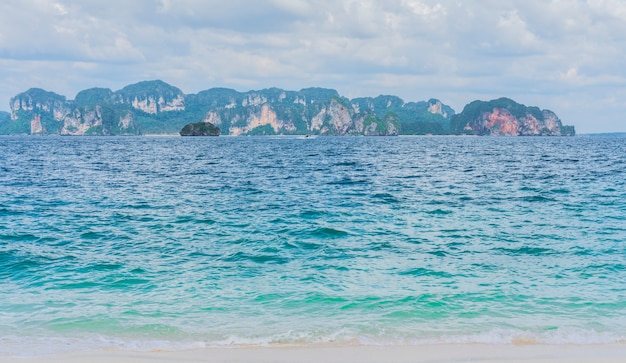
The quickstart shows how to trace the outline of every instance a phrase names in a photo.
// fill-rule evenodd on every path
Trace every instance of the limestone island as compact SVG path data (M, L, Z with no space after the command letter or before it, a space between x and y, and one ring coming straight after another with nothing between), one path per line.
M323 88L306 88L296 91L273 88L243 92L225 88L212 88L193 94L185 94L178 88L159 80L138 82L116 91L106 88L93 88L80 91L73 101L61 95L38 88L32 88L10 99L10 112L0 112L0 135L138 135L157 134L214 135L216 127L222 135L304 135L337 136L457 135L500 136L575 136L574 126L565 126L554 112L520 104L508 98L502 98L489 101L474 101L465 106L462 112L458 113L435 97L425 101L407 102L397 96L383 95L372 97L348 98L340 95L336 90Z

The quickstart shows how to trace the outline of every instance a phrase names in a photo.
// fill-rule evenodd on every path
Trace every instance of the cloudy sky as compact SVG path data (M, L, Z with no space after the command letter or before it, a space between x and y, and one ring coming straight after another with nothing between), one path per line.
M78 91L93 87L107 87L115 90L142 80L162 79L189 94L214 87L229 87L240 91L276 87L292 90L313 86L333 88L348 98L394 94L409 102L437 98L460 112L465 104L477 99L487 100L505 96L525 104L554 110L566 124L575 125L579 133L615 131L626 131L626 1L619 0L104 0L3 0L0 4L0 110L8 110L11 97L32 87L40 87L73 99Z

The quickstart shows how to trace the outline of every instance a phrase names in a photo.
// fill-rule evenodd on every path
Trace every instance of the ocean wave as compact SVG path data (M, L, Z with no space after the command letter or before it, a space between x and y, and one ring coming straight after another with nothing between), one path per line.
M515 329L503 329L499 328L481 332L466 334L451 334L436 336L425 334L421 336L393 336L357 333L351 329L342 329L331 332L315 331L290 331L273 335L261 336L252 334L244 335L231 335L207 337L188 337L177 339L148 339L94 335L87 337L51 337L39 336L31 337L9 336L0 337L0 357L33 357L72 352L110 350L136 352L171 351L182 351L215 348L280 347L290 346L295 347L338 345L385 346L472 344L501 345L593 345L626 344L626 336L621 332L599 332L592 330L572 329L559 329L537 332Z
M0 336L19 333L24 336L0 339L0 351L27 352L50 349L121 349L166 350L216 346L347 343L388 344L484 343L489 344L588 344L622 342L626 325L626 301L624 249L626 217L624 139L593 141L573 137L562 141L572 148L566 153L546 139L473 138L419 139L331 138L305 144L296 139L226 138L215 148L181 139L9 139L0 146L0 159L9 172L0 174ZM564 163L542 161L541 154Z

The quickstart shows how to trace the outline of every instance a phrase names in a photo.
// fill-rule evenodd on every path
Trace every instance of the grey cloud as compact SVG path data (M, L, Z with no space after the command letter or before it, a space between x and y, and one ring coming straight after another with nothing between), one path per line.
M161 1L156 13L150 18L144 18L145 22L159 24L174 28L187 27L198 29L204 28L217 29L247 33L272 32L285 32L293 30L294 24L302 18L310 16L308 12L308 3L301 1L290 3L286 1L251 1L241 0L221 1L211 0L207 1L187 0L180 1Z
M129 38L124 32L119 30L115 23L105 18L97 18L81 12L79 7L60 3L43 1L23 2L8 1L0 5L1 17L0 33L2 41L0 51L0 57L5 58L23 60L74 61L127 62L143 61L143 55L134 46Z
M0 93L4 103L14 94L32 86L41 86L71 97L81 89L96 86L118 88L139 80L161 78L190 93L215 86L233 87L241 90L274 86L296 89L308 86L336 87L343 95L362 96L382 93L396 94L408 100L437 97L459 108L472 99L504 96L517 97L520 102L543 100L542 107L550 107L551 100L566 114L576 107L593 108L604 103L604 110L626 110L618 91L625 85L626 33L626 4L617 0L555 0L550 2L521 0L275 0L257 1L231 0L115 0L107 1L49 0L7 1L0 3L0 78L4 88ZM590 102L564 102L560 95Z

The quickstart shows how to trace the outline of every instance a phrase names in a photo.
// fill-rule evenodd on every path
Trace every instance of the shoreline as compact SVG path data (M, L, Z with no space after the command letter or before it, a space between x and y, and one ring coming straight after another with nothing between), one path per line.
M295 362L312 363L323 362L327 363L366 362L372 363L383 362L412 363L461 362L536 362L540 363L571 362L604 362L609 363L626 361L626 344L574 345L521 345L461 344L443 344L437 345L388 346L369 346L365 345L343 346L328 345L299 347L288 346L284 347L260 347L210 348L182 351L156 351L144 352L107 350L86 352L77 352L29 357L0 357L0 363L29 363L42 362L46 363L65 362L72 363L84 362L101 363L114 361L123 363L138 362L218 362L229 363L237 362L280 363Z

